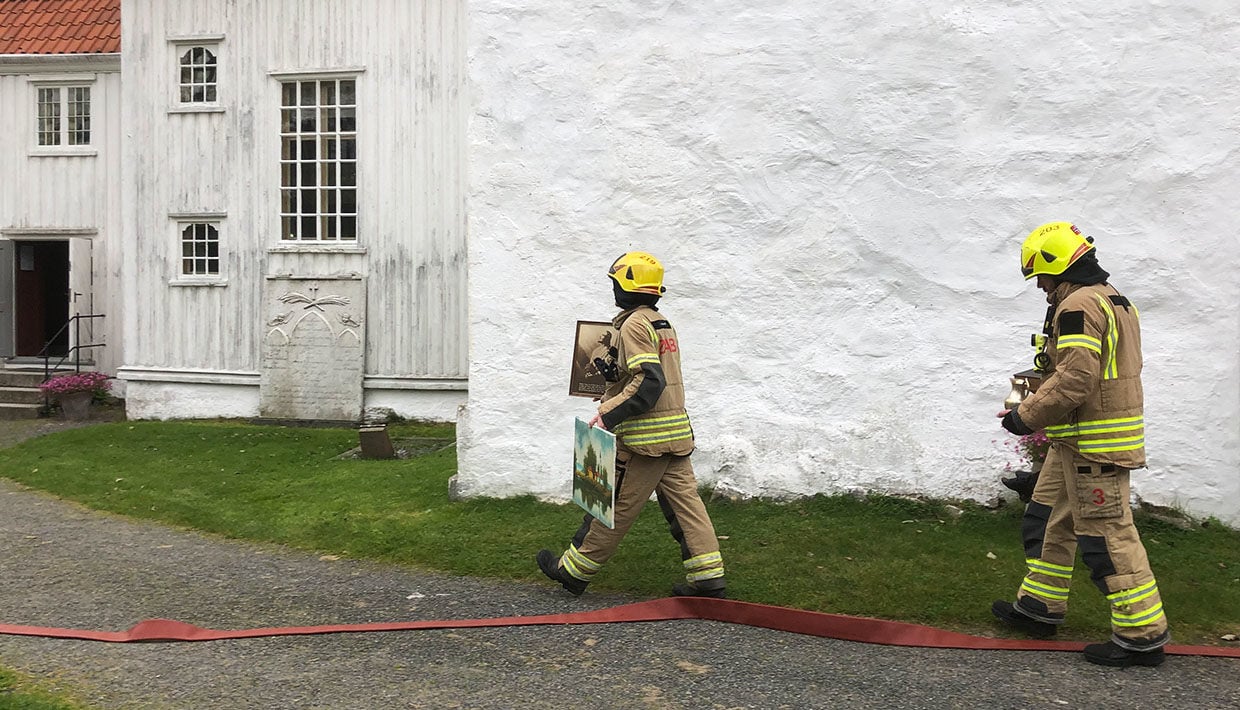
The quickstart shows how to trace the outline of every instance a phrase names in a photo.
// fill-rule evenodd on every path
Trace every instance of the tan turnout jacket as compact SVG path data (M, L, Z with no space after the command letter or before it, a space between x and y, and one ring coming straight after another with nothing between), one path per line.
M612 321L620 335L616 363L620 372L619 382L609 383L599 408L603 424L616 434L621 448L646 456L657 456L665 454L688 455L695 447L692 428L686 411L678 339L670 323L656 309L642 306L621 312Z
M1052 363L1039 388L1019 405L1018 414L1029 429L1045 429L1050 440L1068 445L1086 459L1130 469L1145 466L1141 345L1137 308L1108 284L1084 285L1061 283L1049 298L1056 305L1053 332L1046 347Z

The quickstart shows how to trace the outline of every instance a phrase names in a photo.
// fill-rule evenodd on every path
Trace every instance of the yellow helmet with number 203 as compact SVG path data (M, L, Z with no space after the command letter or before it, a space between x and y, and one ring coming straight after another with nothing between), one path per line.
M1022 244L1021 253L1021 271L1026 280L1042 274L1054 276L1060 275L1082 256L1094 248L1092 240L1082 235L1076 226L1068 222L1052 222L1040 226L1031 232Z
M664 268L657 258L647 253L634 251L623 254L611 265L608 274L624 292L650 294L658 296L664 292L663 282Z

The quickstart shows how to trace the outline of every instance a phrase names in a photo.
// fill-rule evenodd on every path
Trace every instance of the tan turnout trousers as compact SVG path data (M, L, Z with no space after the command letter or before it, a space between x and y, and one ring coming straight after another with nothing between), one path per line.
M1113 642L1131 651L1148 651L1162 646L1169 640L1168 625L1154 577L1133 520L1129 500L1129 469L1086 460L1065 444L1052 444L1024 517L1022 528L1028 571L1018 591L1016 608L1032 618L1054 624L1062 623L1066 612L1073 567L1078 546L1093 581L1110 602Z
M722 577L724 573L718 542L712 523L697 490L697 483L689 456L665 455L654 457L625 452L630 456L627 461L617 461L617 487L613 530L587 515L572 544L561 558L561 565L574 577L587 581L608 561L652 494L656 492L674 537L681 545L687 581L695 582Z

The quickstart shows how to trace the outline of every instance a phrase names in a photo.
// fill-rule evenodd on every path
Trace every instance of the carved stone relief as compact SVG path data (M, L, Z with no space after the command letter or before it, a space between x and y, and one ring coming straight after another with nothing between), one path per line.
M364 318L365 284L361 278L341 279L290 276L268 278L264 300L267 313L263 343L260 412L266 418L358 421L362 413L365 342Z

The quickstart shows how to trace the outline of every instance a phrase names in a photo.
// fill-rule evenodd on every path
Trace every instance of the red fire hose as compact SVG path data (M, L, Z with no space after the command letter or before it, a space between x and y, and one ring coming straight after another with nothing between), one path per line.
M184 642L298 635L514 626L595 624L694 619L723 622L864 643L948 649L1078 651L1085 647L1083 642L985 638L908 623L847 616L727 600L686 597L671 597L597 610L559 614L478 619L440 620L223 630L205 629L175 620L155 619L143 621L124 632L111 632L0 624L0 634L86 640L117 643L142 642ZM1165 652L1178 655L1240 658L1239 647L1186 646L1168 645Z

